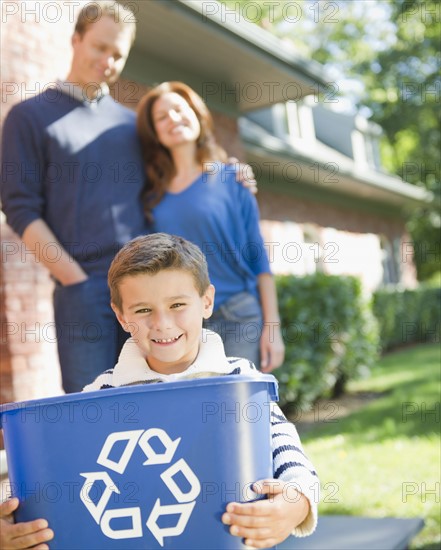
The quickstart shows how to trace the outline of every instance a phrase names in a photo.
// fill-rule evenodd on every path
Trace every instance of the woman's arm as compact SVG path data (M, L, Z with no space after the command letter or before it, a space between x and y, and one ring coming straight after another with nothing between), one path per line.
M263 325L262 334L260 339L261 369L262 372L270 372L278 367L283 363L285 351L281 330L280 318L278 311L278 305L276 288L273 276L269 273L263 273L258 276L258 287L259 291L263 317Z

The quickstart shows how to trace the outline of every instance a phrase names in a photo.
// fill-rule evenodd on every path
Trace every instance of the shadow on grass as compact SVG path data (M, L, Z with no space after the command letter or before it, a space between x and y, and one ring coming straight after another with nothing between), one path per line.
M365 443L367 434L372 434L377 442L392 438L420 436L434 436L439 434L439 413L440 403L421 403L415 400L411 401L403 400L397 403L396 399L384 397L360 410L352 413L344 418L331 419L317 424L304 434L305 438L351 434L355 443L358 439Z
M439 389L440 379L438 346L418 347L383 358L373 375L372 389L378 389L381 396L355 411L341 418L332 415L332 410L338 411L338 400L328 402L328 416L323 415L320 421L310 423L307 433L302 430L302 439L351 434L352 440L366 443L366 436L378 442L392 438L422 436L435 436L439 435L440 410Z

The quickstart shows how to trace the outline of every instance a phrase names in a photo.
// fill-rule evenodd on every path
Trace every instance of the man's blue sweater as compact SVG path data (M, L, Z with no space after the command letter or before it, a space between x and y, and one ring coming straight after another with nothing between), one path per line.
M136 130L135 113L117 103L108 95L95 102L83 102L54 88L21 103L12 108L4 124L2 152L1 197L8 224L21 236L30 223L40 218L46 222L61 244L88 274L106 274L116 251L129 240L147 231L141 203L140 194L145 180Z

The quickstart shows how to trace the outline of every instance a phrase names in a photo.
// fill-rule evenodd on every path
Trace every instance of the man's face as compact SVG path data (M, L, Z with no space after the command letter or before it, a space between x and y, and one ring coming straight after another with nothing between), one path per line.
M129 29L120 26L110 16L104 16L89 26L82 37L77 32L72 37L73 55L72 66L68 81L78 84L84 88L91 83L98 85L105 83L110 84L115 82L121 74L130 51L131 43L131 37Z
M181 270L167 269L153 275L141 274L124 277L119 286L122 303L121 311L111 304L119 321L125 330L131 333L138 347L145 356L150 367L157 372L167 374L182 372L190 366L198 354L203 319L209 318L212 312L214 300L214 288L211 284L201 297L189 272Z

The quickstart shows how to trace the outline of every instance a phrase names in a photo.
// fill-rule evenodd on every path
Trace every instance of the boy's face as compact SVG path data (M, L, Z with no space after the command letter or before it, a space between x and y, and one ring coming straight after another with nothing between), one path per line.
M200 297L192 275L185 270L163 270L154 275L140 274L123 278L119 286L122 303L122 312L112 304L113 309L124 330L131 333L139 348L145 356L150 367L157 372L164 374L183 372L192 364L198 353L203 319L208 319L212 313L214 300L214 288L211 284L204 295Z

